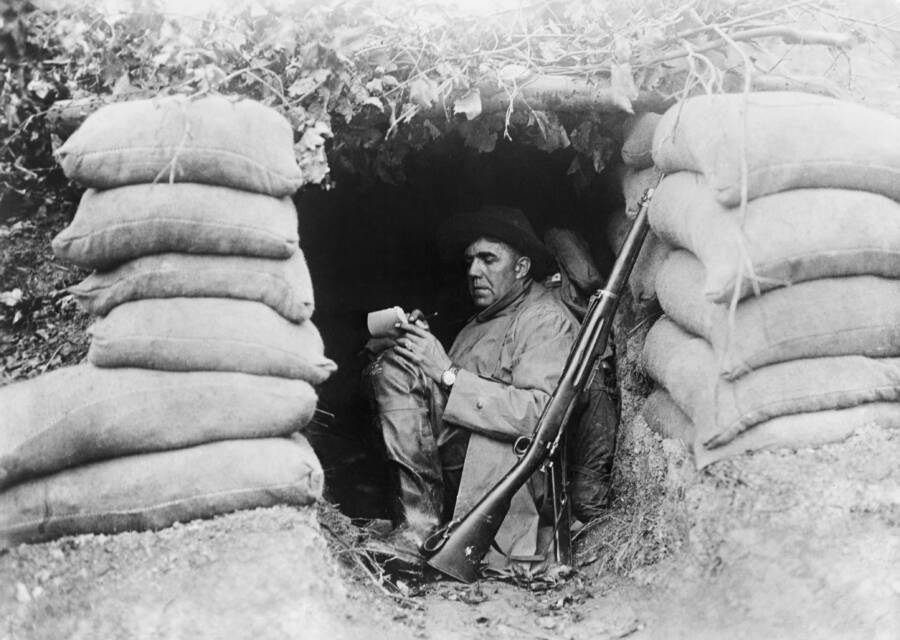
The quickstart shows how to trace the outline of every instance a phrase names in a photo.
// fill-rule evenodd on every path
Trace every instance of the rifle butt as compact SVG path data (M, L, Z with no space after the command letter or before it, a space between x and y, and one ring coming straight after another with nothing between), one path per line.
M483 559L489 550L509 508L507 503L506 509L496 506L484 508L479 504L464 520L451 522L446 529L439 530L424 542L422 552L427 556L426 563L433 568L455 579L465 583L472 583L478 579Z

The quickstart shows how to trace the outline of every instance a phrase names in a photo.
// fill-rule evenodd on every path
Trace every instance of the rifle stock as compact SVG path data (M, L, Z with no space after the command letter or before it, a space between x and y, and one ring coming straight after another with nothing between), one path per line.
M648 230L647 210L654 189L650 188L643 196L637 217L624 241L605 287L593 295L586 315L557 385L535 428L529 445L516 464L463 518L449 522L427 538L421 549L430 566L455 579L468 583L477 580L481 564L510 508L512 497L554 451L561 432L606 345L620 294L626 284Z

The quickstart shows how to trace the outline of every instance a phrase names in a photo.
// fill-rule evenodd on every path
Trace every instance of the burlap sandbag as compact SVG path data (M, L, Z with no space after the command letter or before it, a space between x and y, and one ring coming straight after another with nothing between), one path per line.
M676 439L680 440L689 447L693 447L695 436L695 430L692 421L678 406L672 399L670 394L664 388L657 388L646 398L641 406L641 414L650 429L663 438Z
M317 329L310 320L297 324L286 320L267 306L257 302L219 298L172 298L139 300L117 306L89 329L93 338L88 354L89 361L99 367L134 367L178 371L230 371L301 379L314 384L324 382L336 368L335 363L324 356L324 345Z
M693 97L669 109L656 128L653 144L653 159L663 172L694 171L705 175L719 203L733 207L741 202L742 158L746 158L748 195L750 199L786 190L802 188L838 188L873 192L900 200L900 120L887 113L822 96L791 92L763 92L747 95L708 95Z
M57 370L30 380L0 387L0 488L32 476L50 473L90 461L137 453L178 448L219 440L283 435L302 428L309 423L315 410L317 398L312 386L300 380L224 372L173 372L126 368L104 369L85 364Z
M647 189L655 187L659 181L660 173L656 168L652 167L648 169L638 170L631 168L626 168L622 173L621 181L627 214L630 219L636 217L640 207L640 202Z
M127 262L112 270L96 272L80 283L69 288L81 307L95 315L104 315L117 305L130 301L151 298L192 297L217 297L252 300L264 303L289 320L299 322L309 319L314 312L314 299L311 278L303 253L299 250L286 260L235 256L194 255L179 253L170 253L147 256Z
M789 287L770 291L758 297L749 297L740 302L731 314L728 305L710 302L703 295L704 270L699 261L687 251L677 250L671 253L660 270L655 284L660 305L670 318L689 331L706 339L713 346L721 375L730 380L761 366L802 358L849 355L863 355L875 357L900 356L900 280L866 276L812 280Z
M293 131L287 120L274 110L253 101L213 95L198 99L175 96L110 104L93 113L56 153L67 177L85 186L104 189L139 183L162 182L193 182L225 186L279 197L293 194L304 182L293 152Z
M557 260L560 268L564 270L572 282L583 292L591 292L603 286L604 280L593 260L588 243L579 235L570 229L560 228L549 228L544 235L544 243Z
M824 357L789 361L757 369L732 382L720 378L713 350L705 340L687 333L665 316L653 326L647 335L642 356L644 368L651 377L668 390L677 404L694 422L699 442L709 448L722 446L758 423L781 416L807 412L847 408L870 402L893 402L900 399L900 358L869 358L862 356Z
M297 251L299 239L296 209L289 198L276 198L220 187L185 183L173 185L138 185L100 191L89 189L84 193L72 223L52 240L52 248L57 257L87 268L108 269L141 256L167 252L237 255L283 259Z
M643 112L632 116L627 119L623 128L623 144L621 152L621 156L625 164L636 169L645 169L653 166L652 150L654 133L662 115L650 112Z
M657 389L649 396L642 408L642 414L650 427L664 437L678 438L693 447L694 460L698 470L720 460L737 456L747 452L763 450L794 449L822 446L829 443L842 441L863 427L874 425L892 429L900 428L900 403L888 402L868 403L845 409L820 411L783 416L757 424L723 446L711 449L693 441L694 426L690 419L676 404L669 393L663 389Z
M655 300L656 296L655 284L658 272L672 248L668 243L663 240L650 228L639 252L629 278L629 288L634 298L639 301L644 302ZM625 238L631 227L633 221L624 210L619 209L609 219L607 225L607 236L611 249L616 252L620 250Z
M712 301L729 302L737 285L740 299L754 293L747 262L752 264L760 290L764 291L783 285L821 278L866 275L900 278L900 204L878 194L838 189L805 189L784 192L750 201L743 219L739 208L726 208L719 204L698 173L681 172L666 176L657 190L649 210L650 224L657 234L672 245L689 250L702 262L706 273L704 293Z
M111 534L126 531L164 528L174 523L210 517L238 510L272 506L278 504L307 505L322 497L323 471L309 444L299 434L291 438L274 438L230 440L176 450L127 456L74 468L13 486L0 493L0 547L46 541L67 535L93 533Z

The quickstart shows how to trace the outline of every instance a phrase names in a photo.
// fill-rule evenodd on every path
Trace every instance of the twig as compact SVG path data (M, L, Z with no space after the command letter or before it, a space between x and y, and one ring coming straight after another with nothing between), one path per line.
M779 37L788 43L805 44L818 44L843 48L851 45L854 41L853 35L845 34L835 34L818 31L805 31L783 26L772 26L750 29L732 34L727 34L717 25L712 25L713 30L720 34L720 39L692 50L695 54L711 50L718 49L732 41L744 41L762 37ZM658 57L646 62L637 64L634 68L644 68L690 55L688 51L681 49Z
M324 529L338 542L344 547L344 551L350 555L354 562L366 575L375 586L380 590L383 595L398 601L406 606L419 610L425 609L420 603L414 601L410 598L401 594L392 592L385 586L385 582L391 583L382 576L376 576L365 562L360 558L360 555L366 555L371 563L377 566L377 562L371 559L366 553L351 545L345 540L326 522L320 521L320 526Z
M0 148L0 152L3 152L9 149L14 139L36 118L40 116L44 116L51 110L47 109L30 115L6 138L6 143Z
M811 4L813 0L799 0L788 4L775 8L762 11L725 22L712 25L706 25L686 30L675 35L671 40L680 40L703 32L704 31L725 28L767 16L799 6Z
M871 26L887 31L900 34L900 29L886 25L886 24L849 16L832 11L820 6L811 7L812 10L828 15L837 19L850 22L854 22Z
M55 357L59 354L63 347L67 343L64 343L59 345L42 367L40 373L42 376L46 372Z
M739 147L741 176L740 205L740 233L738 243L741 255L738 272L734 285L734 290L730 301L728 315L728 332L726 338L726 347L721 357L729 350L731 341L735 333L736 319L736 308L741 296L742 280L745 268L755 295L760 296L760 286L755 272L744 232L749 194L749 169L747 157L748 125L748 109L749 97L752 87L752 63L746 53L720 28L715 28L716 33L740 54L744 62L745 73L742 97L743 104L742 109Z

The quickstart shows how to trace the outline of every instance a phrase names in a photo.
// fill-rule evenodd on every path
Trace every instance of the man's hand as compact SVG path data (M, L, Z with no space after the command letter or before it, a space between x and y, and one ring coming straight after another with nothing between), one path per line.
M397 328L402 331L403 335L396 339L394 349L397 354L415 364L430 378L436 382L440 382L441 374L452 366L452 362L442 345L433 334L417 325L409 323L399 323Z

